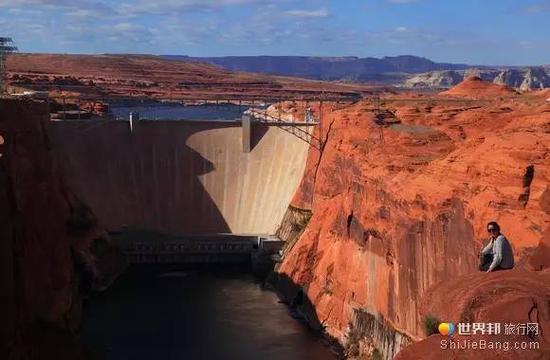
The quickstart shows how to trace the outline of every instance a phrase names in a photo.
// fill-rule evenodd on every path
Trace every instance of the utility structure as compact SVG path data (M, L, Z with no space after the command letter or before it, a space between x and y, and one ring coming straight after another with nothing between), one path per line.
M18 50L16 46L13 45L13 40L8 37L0 37L0 93L4 93L5 89L4 88L5 64L6 57L10 54Z

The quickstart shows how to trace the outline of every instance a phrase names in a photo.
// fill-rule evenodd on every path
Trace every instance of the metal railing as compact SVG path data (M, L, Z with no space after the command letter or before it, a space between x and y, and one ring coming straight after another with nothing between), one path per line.
M274 125L291 134L311 145L317 150L321 150L321 140L313 135L313 131L308 128L320 124L320 119L315 119L312 113L305 112L304 121L300 122L284 120L284 118L280 116L278 117L268 114L267 110L263 111L259 111L256 109L249 109L246 113L258 121L261 122ZM306 126L306 129L302 128Z
M323 106L323 102L331 98L327 97L321 99L315 98L299 98L291 99L267 97L263 98L236 99L219 97L215 99L166 99L158 100L149 98L133 97L110 97L106 99L101 99L95 96L76 96L54 95L48 98L51 109L58 109L52 112L52 119L63 120L84 120L99 116L96 112L97 105L107 105L106 111L113 104L128 105L137 105L145 107L163 105L203 106L234 107L236 116L230 120L239 121L243 114L248 114L257 121L276 126L311 145L317 150L321 150L321 139L315 136L310 128L320 124L322 120L320 114L317 118L309 105L318 102L320 110ZM306 108L304 114L303 121L295 121L294 116L290 113L290 120L284 118L289 114L282 114L280 105L276 111L280 111L276 115L270 114L267 109L270 105L285 102L292 102L291 108L296 108L298 103L302 103ZM119 119L128 119L133 110L128 110L128 113L121 117L116 117L111 114L103 114L103 118L114 120ZM140 115L140 119L167 120L194 120L189 118L164 118L155 116L149 117L144 117ZM334 103L344 103L341 97Z

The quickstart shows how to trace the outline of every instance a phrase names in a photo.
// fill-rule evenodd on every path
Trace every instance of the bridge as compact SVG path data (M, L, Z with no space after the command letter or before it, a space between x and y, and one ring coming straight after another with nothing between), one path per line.
M119 97L101 100L94 97L55 96L48 98L52 105L53 111L51 115L53 120L87 120L94 119L94 109L103 108L107 109L109 102L116 101L117 103L140 104L143 108L159 106L176 106L180 105L186 108L210 106L223 110L223 106L240 108L242 115L237 117L234 121L241 121L243 129L243 152L250 152L251 131L254 124L260 122L268 126L276 126L304 141L317 150L321 150L321 129L318 130L319 137L313 135L313 127L321 124L323 103L332 102L341 103L345 101L357 101L356 97L351 97L323 95L325 96L302 97L293 99L288 97L244 98L186 99L182 100L164 99L160 102L151 102L153 100L130 97ZM293 114L281 113L281 102L292 102L294 111L298 108L297 103L304 104L305 112L297 117ZM118 120L128 121L130 131L134 131L134 125L142 119L139 113L128 112L125 116L116 118ZM192 119L188 118L170 119L154 116L154 120L189 121L198 121L204 119ZM23 92L31 96L39 96L44 92ZM102 115L101 120L109 119L115 120L114 116ZM266 106L270 104L278 104L273 112ZM143 121L152 119L149 117L143 117ZM316 115L314 108L318 111Z
M316 117L311 109L307 107L303 119L298 119L298 121L292 117L290 119L285 119L280 115L277 117L271 114L266 110L263 111L252 108L247 111L243 117L243 129L247 126L245 122L249 121L246 116L249 116L256 121L273 126L276 126L309 144L312 147L320 151L322 146L320 138L315 136L311 127L319 125L321 121L320 116ZM247 148L245 143L242 148L246 151ZM322 108L322 102L318 107ZM246 129L244 136L247 136Z

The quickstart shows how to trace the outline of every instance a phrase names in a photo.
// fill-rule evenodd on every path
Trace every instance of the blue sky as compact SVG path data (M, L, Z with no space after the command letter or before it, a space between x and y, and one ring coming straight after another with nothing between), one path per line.
M24 52L98 53L134 53L175 54L197 56L247 55L370 56L379 57L406 54L422 56L438 61L499 65L550 64L550 0L300 0L121 0L0 0L0 36L12 36Z

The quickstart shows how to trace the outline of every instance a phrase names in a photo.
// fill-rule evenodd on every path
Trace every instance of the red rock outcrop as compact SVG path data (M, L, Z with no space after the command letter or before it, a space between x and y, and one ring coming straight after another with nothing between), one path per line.
M471 334L459 335L455 333L450 338L436 334L405 349L396 358L400 360L432 359L546 359L550 353L550 308L548 304L550 297L550 272L528 272L524 270L497 271L490 274L471 274L440 283L427 293L421 306L423 314L428 315L436 314L442 321L458 323L501 323L500 334ZM506 324L514 325L536 323L539 327L539 336L530 336L526 334L515 333L506 334ZM481 344L485 342L486 349L467 348L468 343ZM464 344L464 350L449 349L451 340L456 346ZM445 346L440 345L442 340L446 342Z
M477 254L487 236L485 226L488 221L497 220L512 243L519 268L529 269L522 276L526 278L539 277L529 284L543 283L545 277L533 271L547 269L550 257L548 252L550 156L550 107L543 99L502 96L496 97L490 85L490 96L479 96L487 87L471 86L463 92L469 99L452 98L445 96L387 96L381 100L381 110L368 100L333 112L324 118L323 131L327 141L322 154L311 150L306 176L293 202L294 207L311 209L313 214L302 236L292 248L288 249L278 270L280 276L301 287L314 308L316 317L329 334L347 346L350 354L357 355L378 352L390 358L407 344L424 338L422 302L430 297L433 286L477 272ZM510 280L510 300L528 291L540 299L549 300L547 290L534 285L527 288L513 287L522 281ZM375 113L382 110L392 112L401 123L387 126L377 125ZM483 280L483 274L468 280L458 280L457 286L468 287ZM487 276L498 284L499 279L512 277L511 271ZM460 292L458 301L469 301L473 293ZM541 301L541 314L547 314L548 302ZM498 95L511 93L499 87ZM462 88L479 80L469 80ZM485 319L483 311L476 319Z
M443 95L457 96L469 98L490 98L498 96L508 96L518 94L515 90L507 86L497 84L483 80L479 77L475 76L471 76L452 88L440 94Z
M100 290L110 284L123 267L123 261L119 254L110 244L108 235L103 231L88 208L75 197L65 184L57 162L52 155L47 133L49 118L46 103L5 99L0 99L0 134L3 139L0 149L0 261L2 268L0 282L0 308L2 323L0 334L0 357L4 359L77 359L85 356L78 345L74 332L79 324L82 293L89 290Z

